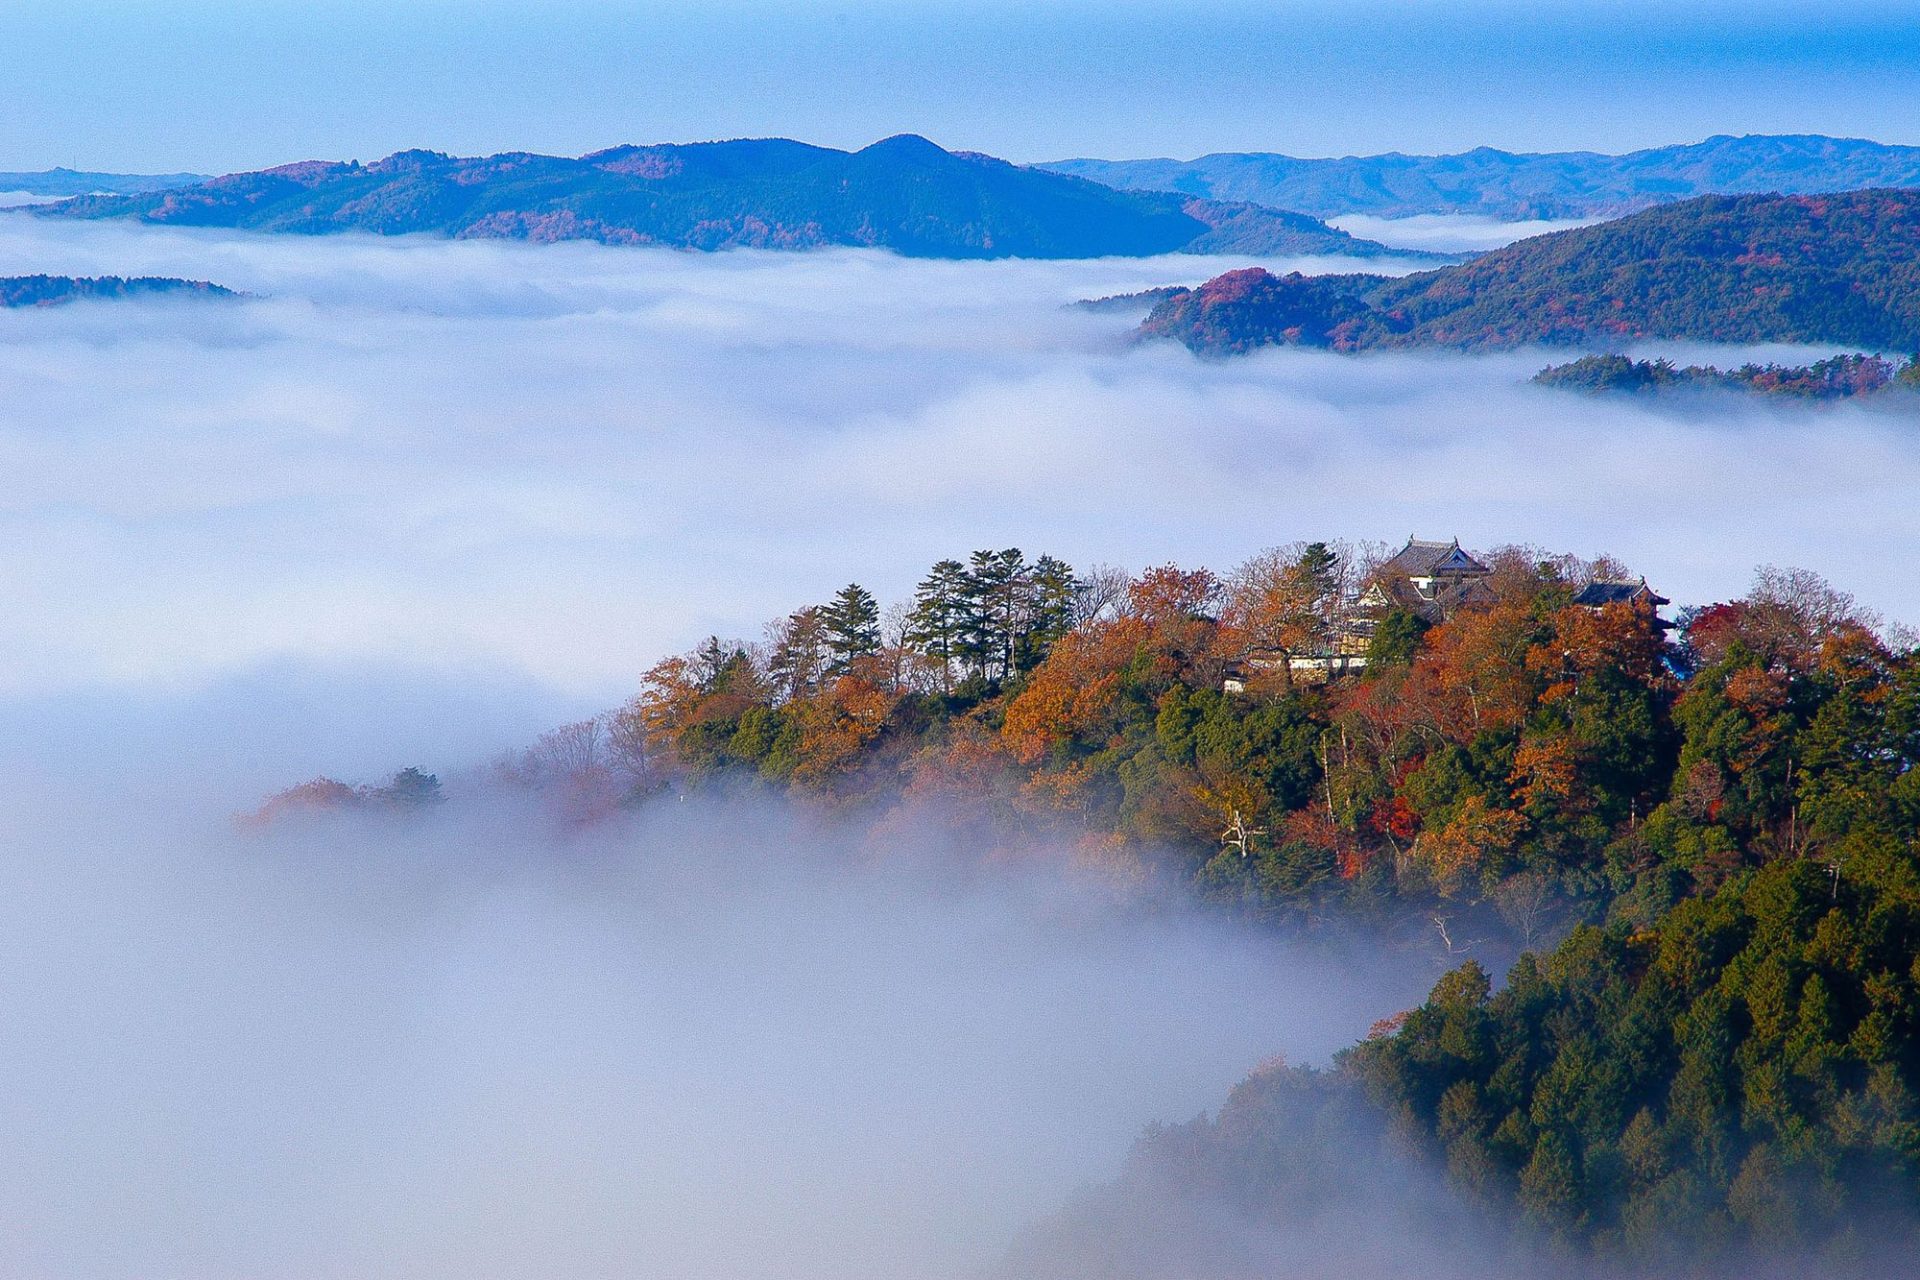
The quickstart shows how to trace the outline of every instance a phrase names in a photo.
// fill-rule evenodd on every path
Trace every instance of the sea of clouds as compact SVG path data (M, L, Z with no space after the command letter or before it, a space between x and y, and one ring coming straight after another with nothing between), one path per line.
M1913 620L1920 448L1911 419L1878 409L1594 401L1526 386L1545 356L1267 354L1220 362L1128 338L1136 316L1069 309L1072 300L1199 280L1239 260L935 263L862 252L717 254L377 238L283 239L42 221L0 216L0 273L157 274L212 280L249 294L242 302L156 301L0 313L0 1031L0 1271L59 1279L130 1276L956 1276L988 1264L1021 1224L1112 1169L1140 1123L1194 1114L1272 1051L1317 1061L1417 994L1434 971L1403 956L1289 949L1220 923L1158 917L1047 875L954 883L927 869L939 831L879 851L776 807L701 801L583 833L470 799L412 825L327 825L266 838L236 834L225 815L315 772L368 780L407 763L451 773L627 695L648 664L713 632L738 636L853 579L897 600L935 559L1009 544L1082 563L1230 565L1262 547L1303 537L1447 537L1621 556L1682 603L1736 594L1762 561L1814 566L1894 617Z
M404 239L247 237L0 217L0 272L150 273L212 280L254 295L237 305L162 302L0 312L0 594L0 694L197 687L285 661L315 667L380 663L488 673L549 692L556 707L618 698L653 660L711 633L757 635L762 622L857 579L885 599L903 598L933 560L1007 544L1084 563L1232 565L1260 547L1305 537L1396 540L1410 534L1618 555L1682 604L1737 594L1761 562L1815 567L1893 617L1913 621L1920 441L1910 417L1871 408L1598 401L1526 386L1544 354L1344 356L1285 350L1224 362L1127 340L1136 316L1066 310L1073 299L1200 279L1235 262L1181 257L1083 262L928 262L863 252L721 254Z

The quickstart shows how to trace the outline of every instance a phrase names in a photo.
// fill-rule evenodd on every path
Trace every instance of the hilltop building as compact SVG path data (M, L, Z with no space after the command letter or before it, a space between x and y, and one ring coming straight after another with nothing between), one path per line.
M1575 604L1597 609L1613 603L1644 605L1657 609L1671 602L1652 590L1644 577L1632 580L1597 579L1584 585L1573 599Z
M1252 679L1285 668L1291 680L1315 683L1363 670L1373 635L1381 619L1394 609L1403 609L1433 626L1448 621L1463 611L1489 606L1496 598L1489 582L1493 569L1462 548L1458 540L1430 541L1410 537L1403 548L1373 571L1365 588L1345 602L1318 651L1303 653L1253 652L1230 665L1223 684L1227 692L1244 692ZM1572 603L1597 610L1618 603L1647 607L1656 613L1670 601L1652 590L1643 577L1634 580L1597 579L1581 586ZM1673 625L1660 619L1662 629Z
M1366 589L1342 602L1339 613L1318 651L1290 654L1251 652L1229 668L1223 685L1227 692L1244 692L1250 680L1285 667L1290 679L1312 684L1363 670L1378 620L1394 608L1403 608L1430 623L1440 623L1461 609L1492 601L1484 582L1492 570L1462 549L1457 539L1447 542L1425 541L1410 537L1404 548L1373 571Z
M1376 569L1371 583L1355 602L1358 615L1367 619L1369 635L1373 619L1397 605L1433 624L1442 623L1462 609L1492 603L1493 595L1486 583L1492 569L1462 549L1457 539L1445 543L1410 538L1403 549Z
M1574 597L1574 604L1597 610L1612 604L1626 604L1651 610L1659 627L1663 630L1670 630L1675 624L1658 617L1659 609L1670 603L1669 599L1653 591L1643 576L1633 580L1617 579L1597 579L1584 585Z

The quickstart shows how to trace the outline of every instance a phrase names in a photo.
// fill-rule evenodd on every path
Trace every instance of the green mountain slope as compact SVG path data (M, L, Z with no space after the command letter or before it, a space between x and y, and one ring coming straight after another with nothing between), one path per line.
M1532 238L1454 266L1392 280L1367 276L1280 278L1258 270L1231 273L1158 305L1143 324L1142 333L1175 338L1202 352L1236 352L1264 345L1308 345L1344 350L1417 346L1487 349L1539 344L1605 346L1647 337L1743 343L1776 342L1830 343L1883 352L1920 350L1920 191L1874 190L1823 196L1712 196L1660 207L1604 224Z
M1120 192L1089 181L1016 166L982 155L949 152L922 138L905 134L850 153L780 139L616 148L576 159L515 153L468 159L421 151L399 153L373 164L313 162L224 177L164 193L76 198L44 215L313 234L349 230L549 241L575 239L707 249L738 247L797 249L837 245L883 247L911 256L952 258L1138 256L1175 252L1313 253L1376 256L1389 251L1301 214L1167 193Z
M1498 991L1476 962L1443 976L1423 1005L1387 1023L1325 1073L1268 1066L1238 1087L1215 1117L1149 1130L1121 1176L1030 1233L1018 1254L1024 1273L1129 1280L1157 1275L1360 1275L1401 1279L1545 1274L1603 1278L1899 1275L1920 1239L1920 1054L1913 1014L1920 933L1911 852L1854 850L1838 886L1816 861L1783 859L1671 910L1655 929L1582 927L1547 956L1522 955Z
M1911 850L1878 833L1831 855L1831 867L1809 859L1783 858L1711 896L1682 902L1652 930L1582 928L1544 960L1522 957L1496 995L1477 965L1450 974L1396 1034L1361 1045L1352 1064L1378 1103L1476 1198L1532 1223L1551 1237L1646 1263L1678 1263L1706 1256L1790 1256L1803 1247L1861 1249L1893 1229L1880 1215L1897 1216L1905 1250L1916 1244L1913 1213L1920 1181L1920 1064L1912 1017L1919 936Z
M1813 135L1715 137L1699 143L1611 155L1588 152L1517 154L1489 148L1442 156L1385 155L1311 159L1268 153L1221 153L1190 160L1062 160L1042 167L1127 189L1176 191L1209 198L1254 201L1332 218L1355 213L1396 218L1424 214L1476 214L1509 219L1610 216L1704 194L1774 193L1805 194L1879 187L1920 186L1920 148Z

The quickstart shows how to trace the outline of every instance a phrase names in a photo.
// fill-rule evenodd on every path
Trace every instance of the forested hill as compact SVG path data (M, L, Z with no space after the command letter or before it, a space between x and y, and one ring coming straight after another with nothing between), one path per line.
M1645 394L1728 391L1757 396L1814 401L1860 400L1898 396L1909 399L1920 386L1920 358L1900 364L1880 356L1855 353L1836 355L1801 366L1750 363L1728 369L1698 365L1680 366L1667 359L1636 360L1618 354L1592 355L1541 370L1532 380L1535 384L1594 394Z
M1258 269L1231 273L1157 305L1142 326L1143 334L1176 338L1199 352L1235 352L1265 345L1325 346L1338 350L1424 346L1487 349L1539 344L1608 346L1645 337L1740 343L1807 342L1906 354L1920 348L1920 190L1871 190L1820 196L1711 196L1653 209L1603 224L1532 238L1457 265L1393 280L1370 276L1276 277Z
M144 222L304 233L356 231L663 245L698 249L869 246L925 257L1096 257L1191 252L1381 255L1390 251L1301 214L1169 193L1122 192L1082 179L1021 167L979 154L949 152L917 136L903 135L851 153L779 139L614 148L577 159L515 153L469 159L413 150L371 164L314 162L221 177L183 189L123 196L83 196L43 212L50 217L139 219Z
M1168 190L1217 199L1247 200L1332 217L1353 214L1399 217L1427 214L1476 214L1506 219L1612 216L1661 203L1707 194L1775 193L1804 194L1882 187L1920 186L1920 148L1814 135L1716 137L1697 143L1611 155L1588 152L1517 154L1485 147L1459 154L1433 156L1397 154L1311 159L1268 153L1217 153L1192 160L1064 160L1044 166L1125 189Z
M1170 1222L1160 1274L1287 1274L1445 1277L1542 1274L1479 1251L1399 1270L1360 1264L1441 1239L1424 1228L1392 1234L1407 1199L1383 1186L1423 1187L1516 1246L1624 1261L1651 1274L1753 1276L1752 1254L1786 1265L1812 1250L1826 1268L1763 1274L1865 1275L1864 1253L1916 1247L1920 1178L1920 652L1810 573L1764 570L1747 596L1661 618L1660 601L1622 566L1510 547L1459 560L1472 587L1426 594L1412 578L1451 549L1433 541L1385 557L1319 542L1269 550L1222 574L1167 565L1130 577L1003 549L937 563L895 613L855 584L770 624L761 645L715 639L653 666L626 707L556 731L471 785L527 792L577 822L716 787L778 793L868 828L877 846L934 825L962 836L956 847L1036 861L1059 849L1145 894L1189 894L1302 937L1366 927L1370 944L1454 966L1421 1008L1387 1019L1330 1074L1262 1072L1213 1120L1160 1132L1141 1149L1133 1198L1080 1221L1083 1268L1036 1264L1018 1274L1124 1277L1150 1250L1103 1249L1196 1192L1268 1229L1263 1248L1346 1211L1313 1267L1208 1266L1232 1219L1215 1205ZM320 779L279 796L257 815L262 827L343 810L421 821L443 801L438 779L409 769L377 789ZM1331 673L1295 657L1364 655L1364 667ZM1525 948L1500 991L1488 963Z
M1305 1274L1443 1277L1540 1274L1519 1265L1360 1266L1438 1237L1425 1229L1392 1235L1405 1196L1355 1204L1345 1188L1424 1187L1519 1245L1622 1260L1671 1277L1714 1259L1744 1278L1743 1255L1825 1251L1829 1274L1863 1275L1858 1255L1879 1245L1914 1248L1920 1191L1920 652L1809 572L1763 570L1747 596L1661 618L1661 601L1621 565L1508 546L1473 558L1442 542L1410 543L1396 556L1316 542L1264 551L1225 573L1166 565L1132 576L1007 549L938 562L897 612L855 584L770 624L759 645L713 638L650 669L626 707L552 732L472 785L530 794L576 822L720 787L779 794L866 827L879 844L937 825L983 857L1062 850L1145 894L1191 895L1299 936L1366 927L1371 944L1455 966L1421 1008L1387 1020L1332 1073L1262 1072L1213 1120L1157 1133L1131 1174L1137 1197L1060 1226L1084 1266L1032 1265L1019 1274L1122 1277L1151 1251L1116 1245L1183 1197L1203 1192L1284 1237L1347 1212L1314 1269L1208 1265L1231 1220L1214 1205L1170 1220L1162 1274ZM437 778L409 769L381 788L318 779L278 796L256 815L260 827L347 810L421 821L444 800ZM1407 575L1434 571L1438 555L1474 576L1470 584L1429 593ZM1525 951L1500 991L1481 962ZM1327 654L1365 660L1355 669L1293 661Z
M1490 1275L1552 1275L1594 1280L1745 1280L1805 1275L1884 1277L1909 1275L1920 1237L1920 1043L1915 1036L1920 918L1911 830L1882 827L1873 807L1887 796L1868 790L1851 841L1800 857L1785 852L1670 912L1653 928L1583 926L1547 955L1523 955L1499 985L1473 960L1441 979L1422 1007L1385 1021L1327 1072L1265 1067L1237 1088L1217 1116L1148 1131L1121 1178L1033 1233L1024 1272L1078 1280L1147 1280L1136 1259L1176 1259L1183 1274L1206 1273L1213 1256L1260 1241L1225 1274L1261 1274L1280 1238L1317 1260L1316 1274L1459 1280ZM1430 1251L1416 1268L1349 1265L1414 1248ZM1393 1189L1376 1202L1356 1189ZM1628 842L1620 861L1647 856Z
M160 277L79 277L31 275L15 277L0 277L0 309L49 306L90 299L117 299L174 295L214 298L238 297L232 290L206 282Z

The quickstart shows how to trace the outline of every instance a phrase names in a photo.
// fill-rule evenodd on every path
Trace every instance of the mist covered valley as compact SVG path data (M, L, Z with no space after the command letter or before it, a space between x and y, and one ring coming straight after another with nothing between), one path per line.
M486 780L495 757L631 697L649 667L707 636L742 637L852 579L897 600L940 558L1015 544L1083 566L1218 565L1297 539L1455 538L1615 556L1685 605L1738 598L1759 564L1810 565L1891 621L1912 619L1917 451L1909 419L1869 407L1595 402L1526 385L1542 356L1264 354L1227 365L1129 341L1130 317L1071 310L1071 301L1203 279L1237 260L939 263L858 252L694 255L588 246L232 236L0 219L0 270L209 278L252 296L217 308L160 301L1 314L0 558L0 811L6 815L4 1013L5 1269L24 1276L962 1276L997 1269L1022 1231L1116 1172L1142 1124L1195 1117L1270 1058L1318 1064L1420 999L1455 956L1353 923L1303 940L1142 887L1144 871L1047 839L990 860L939 813L880 833L760 789L671 796L584 826ZM446 777L453 800L428 814L347 811L249 830L229 821L270 791L315 775L370 780L412 763ZM1139 1272L1238 1274L1286 1255L1263 1237L1194 1259L1136 1255ZM1357 1180L1356 1193L1414 1202L1436 1190ZM1397 1274L1364 1254L1354 1274Z
M988 876L959 874L938 831L876 851L768 801L691 801L579 833L506 803L456 806L425 821L328 823L261 836L182 817L153 796L109 802L12 781L7 786L4 1017L11 1039L0 1125L10 1156L0 1187L13 1220L0 1250L12 1275L955 1276L989 1267L1024 1222L1115 1167L1145 1118L1205 1110L1251 1065L1281 1050L1320 1061L1433 977L1363 946L1306 950L1216 918L1135 911L1114 887L1045 859Z

